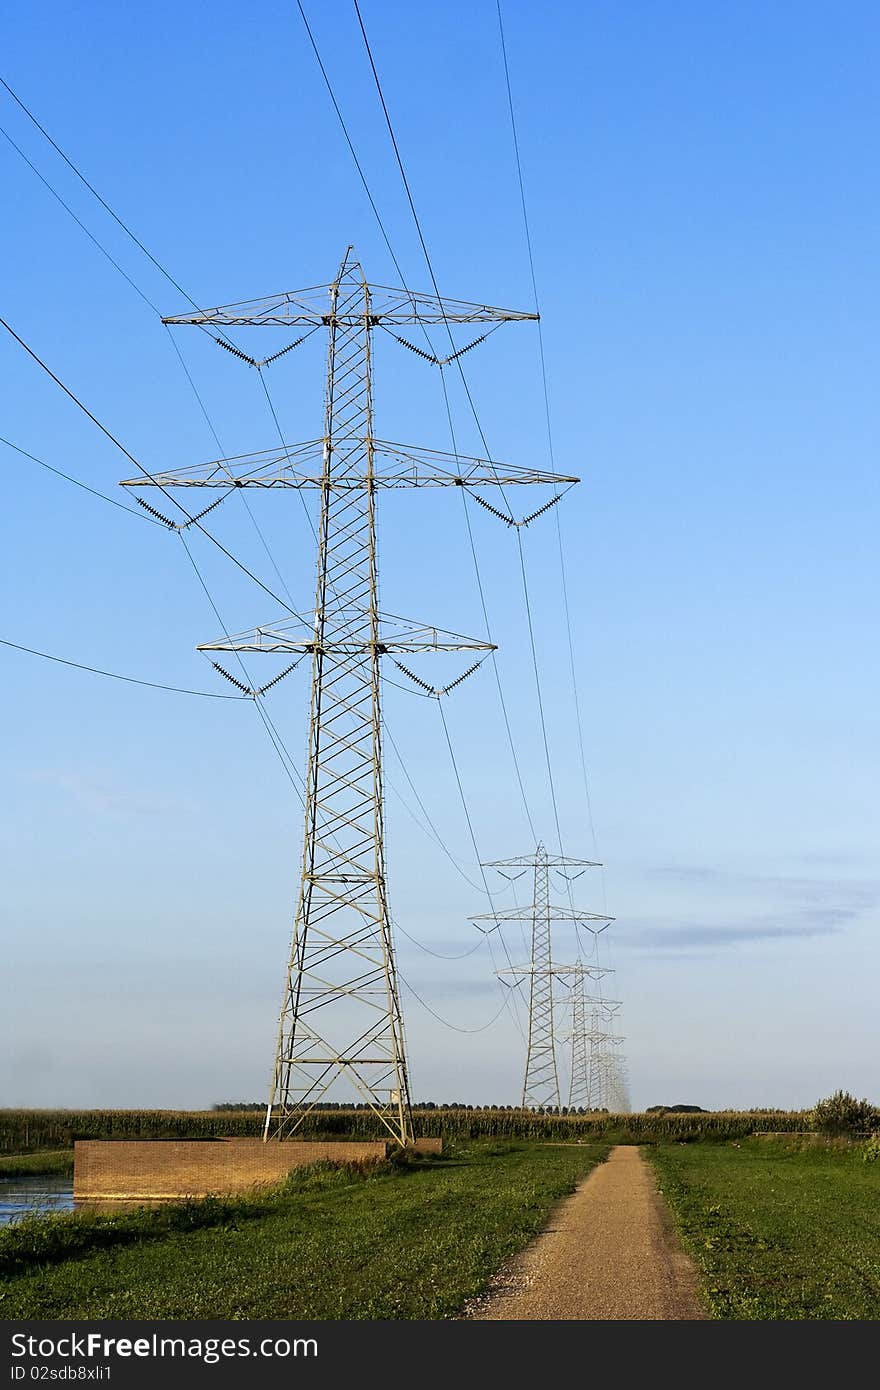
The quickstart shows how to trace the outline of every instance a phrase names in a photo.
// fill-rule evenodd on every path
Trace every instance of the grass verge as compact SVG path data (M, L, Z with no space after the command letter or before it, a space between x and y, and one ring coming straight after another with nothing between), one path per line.
M0 1156L0 1178L8 1178L26 1176L59 1175L72 1174L74 1158L72 1149L40 1151L15 1155Z
M859 1320L880 1318L880 1164L864 1164L860 1148L801 1148L796 1143L755 1141L736 1146L701 1145L661 1146L643 1150L653 1164L686 1247L703 1273L704 1296L714 1317L735 1320Z
M112 1215L46 1217L32 1220L0 1234L0 1265L9 1260L0 1317L58 1319L112 1318L241 1319L439 1319L453 1317L465 1302L482 1291L497 1268L541 1228L552 1205L575 1186L607 1152L607 1145L550 1148L525 1145L473 1143L440 1159L359 1168L320 1166L297 1172L281 1187L238 1198L218 1198Z

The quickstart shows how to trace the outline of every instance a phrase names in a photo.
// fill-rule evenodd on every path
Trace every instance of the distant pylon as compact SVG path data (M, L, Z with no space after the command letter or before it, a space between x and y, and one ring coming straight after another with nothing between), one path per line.
M322 327L328 338L324 431L319 439L151 476L162 487L318 489L320 496L316 598L312 612L284 616L254 631L201 644L200 651L271 653L310 658L312 675L302 868L264 1134L282 1138L294 1133L310 1110L341 1082L348 1098L366 1102L395 1140L404 1145L412 1136L409 1084L386 884L382 757L381 658L388 654L415 654L430 651L490 651L493 645L379 612L376 510L379 490L418 487L477 488L539 483L553 487L578 480L536 470L384 441L373 436L372 339L377 327L438 366L443 362L396 335L403 324L486 324L537 318L533 315L368 284L350 246L332 284L163 319L166 324L196 324L236 357L260 370L282 353L257 361L229 341L225 328L266 325L301 332L285 352ZM488 331L452 355L478 345ZM144 486L144 479L131 479L125 486Z
M630 1105L625 1062L619 1050L625 1039L615 1031L615 1020L622 1002L601 997L587 997L576 979L572 997L572 1074L570 1106L592 1110L606 1110L613 1113L629 1113Z
M601 1109L603 1088L598 1059L601 1046L612 1039L611 1023L622 1001L586 995L586 981L609 972L577 960L571 988L571 1030L567 1037L571 1044L571 1068L569 1094L569 1109Z
M591 1045L591 1091L594 1098L587 1108L605 1110L617 1114L630 1113L630 1103L625 1061L617 1050L623 1039L612 1034L604 1036L599 1035Z
M552 955L551 924L565 922L583 925L593 932L604 930L614 919L604 914L594 914L550 904L550 871L573 867L599 867L596 862L549 855L543 844L539 844L534 855L489 862L483 866L501 869L512 867L533 869L533 898L530 906L474 916L470 919L484 930L492 930L503 922L528 922L531 926L531 963L496 972L502 977L510 975L522 980L528 978L530 987L528 1036L522 1099L522 1109L560 1109L561 1105L554 1022L554 980L559 977L569 977L586 967L556 964ZM492 923L492 927L482 927L482 923Z

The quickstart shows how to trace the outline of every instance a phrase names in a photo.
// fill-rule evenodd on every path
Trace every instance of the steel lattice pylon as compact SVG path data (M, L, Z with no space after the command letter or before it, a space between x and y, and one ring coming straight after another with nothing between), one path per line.
M622 1041L612 1033L613 1022L622 1001L587 995L586 982L609 973L607 969L589 965L578 959L575 965L571 991L571 1030L567 1037L571 1044L571 1069L568 1108L603 1109L604 1079L600 1060L604 1046Z
M282 1138L294 1133L307 1113L341 1080L354 1098L368 1103L394 1139L404 1145L412 1136L405 1043L386 888L380 662L385 653L491 650L493 645L379 613L375 494L382 488L574 483L578 479L376 440L373 434L371 341L375 327L408 323L494 323L537 316L368 284L349 247L333 284L164 319L169 324L195 324L210 332L232 326L269 324L286 328L326 328L329 337L324 434L319 440L152 475L161 487L235 487L316 488L320 493L316 598L313 615L286 617L244 634L203 644L199 650L310 654L312 671L302 870L264 1135ZM146 479L130 479L125 486L147 486Z
M531 963L496 972L501 976L512 976L529 980L529 1025L522 1102L522 1109L561 1109L561 1095L558 1076L554 1014L554 979L571 977L587 968L580 965L557 965L553 960L551 929L553 923L567 922L586 926L590 931L604 930L614 919L606 915L581 912L573 907L554 906L550 900L550 871L573 867L600 867L593 862L549 855L544 846L539 844L534 855L489 862L483 866L500 869L516 867L533 869L533 897L530 906L474 916L470 919L478 925L490 922L496 926L506 921L528 922L531 926ZM594 967L593 975L610 973ZM598 930L592 923L604 923Z
M589 1109L603 1109L615 1114L630 1113L629 1092L624 1058L616 1051L624 1039L612 1032L603 1035L598 1019L594 1018L592 1025L592 1035L590 1039L590 1084L593 1098Z

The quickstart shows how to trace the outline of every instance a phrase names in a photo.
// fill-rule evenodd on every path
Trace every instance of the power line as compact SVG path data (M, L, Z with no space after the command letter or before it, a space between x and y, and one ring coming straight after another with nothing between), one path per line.
M431 1016L443 1026L453 1031L463 1034L471 1034L484 1032L494 1025L501 1016L506 1006L506 1000L501 1006L497 1013L486 1023L475 1028L465 1028L451 1023L440 1015L421 997L407 980L398 972L399 976L406 989Z
M142 511L137 511L85 484L26 451L5 438L0 437L1 442L61 477L95 496L124 511L154 525L163 526L162 522ZM72 210L12 140L10 142L41 181L77 223L90 239L108 260L123 276L144 302L161 317L160 312L155 304L144 295L132 279L126 273L80 220ZM220 455L224 456L225 452L216 429L174 337L166 325L166 331L185 375L187 379L209 429L213 436ZM289 779L292 771L295 776L299 776L296 766L269 714L261 709L261 715L268 734L281 760ZM293 601L289 590L269 548L262 531L249 506L242 490L229 488L229 491L238 491L254 527L288 597ZM286 447L280 429L276 412L270 397L264 379L260 373L262 383L283 446ZM247 698L246 696L238 697L223 695L214 698ZM306 514L314 536L314 527L306 510ZM295 787L298 796L302 802L300 791ZM202 575L196 570L200 580ZM245 671L246 679L251 680ZM188 552L190 557L192 563L192 554ZM216 613L216 606L212 604ZM152 684L147 681L143 684ZM90 670L93 668L82 668Z
M111 440L150 480L155 482L151 474L148 473L129 452L101 423L83 404L46 365L5 321L0 318L0 322L50 376L83 411ZM280 758L286 774L294 787L297 795L302 803L302 797L291 775L290 767L294 766L289 754L280 737L271 718L263 708L255 700L261 720ZM69 475L65 474L40 460L35 456L28 453L5 439L0 439L0 441L7 444L14 449L32 459L46 468L82 488L86 491L133 515L141 516L157 525L163 524L144 513L138 513L100 492L87 486ZM194 524L228 556L240 568L262 588L284 607L288 607L284 603L265 586L257 577L222 545L213 535L200 525L197 519L189 514L164 487L156 483L164 494L190 518L190 524ZM177 352L184 370L211 429L221 453L223 450L200 396L187 368L172 337L172 342ZM206 593L208 592L201 575L196 566L190 551L184 542L185 547L198 576ZM252 517L255 526L262 539L270 559L272 558L261 532L256 522L255 518ZM212 697L217 698L232 699L243 698L249 698L245 696L240 697L216 694ZM182 691L179 693L204 694L209 694L206 692ZM219 614L212 600L210 600L219 621ZM114 673L104 672L98 672L96 673L112 676ZM145 682L133 682L136 683L150 685L155 683ZM156 687L158 688L177 689L172 687ZM124 277L136 288L130 280L128 276ZM125 677L115 677L121 679L130 679ZM250 679L245 672L249 685ZM91 670L92 668L84 667L83 669ZM75 665L78 663L67 663L66 664ZM293 612L292 608L288 608L288 611ZM39 655L46 655L41 653L35 653ZM146 300L146 296L140 296ZM247 508L250 515L250 507ZM182 532L179 533L183 539ZM60 658L49 658L60 660ZM113 257L108 257L111 261ZM277 564L275 567L277 572ZM284 584L283 577L282 584ZM285 756L287 760L285 763Z
M358 2L353 0L354 6L383 113L397 163L435 294L441 299L439 287L406 172ZM520 530L517 536L532 655L533 659L539 710L554 815L561 853L564 853L547 736L539 671L534 636L525 563ZM487 457L491 455L460 361L456 361ZM447 331L454 346L450 326L444 315ZM513 513L505 496L505 502L512 517Z
M357 0L354 0L354 5L380 101L413 218L437 298L441 298L424 237L402 160L382 88Z
M497 658L497 651L493 650L490 654L506 732L514 766L516 778L532 840L536 843L538 839L527 797L501 681ZM493 641L488 615L482 578L470 519L465 488L461 492L466 526L476 577L479 596L488 640Z
M301 1L297 0L297 6L329 95L369 202L387 249L404 288L406 288L405 280L365 174L331 83Z
M19 644L6 639L0 638L1 645L60 664L101 676L124 682L170 692L223 700L235 700L250 699L247 695L235 695L176 687L169 685L145 680L102 669L93 667Z
M532 240L505 35L501 0L496 0L496 7L508 105L528 261L535 311L537 315L538 345L550 469L555 471L555 455L543 329ZM560 512L555 508L555 521L571 683L574 704L579 757L587 816L594 854L600 858L593 814L585 754L583 724L577 678L567 578L567 570ZM608 908L604 869L600 869L603 906ZM542 726L548 770L552 786L552 774L542 713ZM520 554L523 565L523 583L528 609L528 595L522 547L520 542ZM542 702L538 683L539 708ZM564 853L560 835L560 853ZM534 672L538 682L537 663ZM579 928L576 932L580 943Z
M400 280L401 286L414 302L414 297L407 285L407 281L391 242L355 147L301 1L297 0L297 6L332 104L371 208L392 262ZM453 453L457 454L452 427L448 397L442 365L440 365L440 375L447 413L453 438ZM430 349L432 357L436 357L426 325L420 323L420 327Z
M451 955L438 952L428 947L410 933L405 930L395 918L393 924L395 932L400 932L410 941L425 953L437 959L449 961L457 961L468 958L478 950L483 943L480 939L469 949L461 953Z
M147 306L156 313L160 314L159 309L139 287L119 263L94 235L9 134L1 125L0 132L40 181L71 217L94 245L118 272Z
M528 258L535 308L538 318L537 325L544 398L546 423L551 464L554 456L549 397L542 328L539 306L539 300L524 182L508 62L502 14L501 0L496 0L496 4L511 126Z
M408 784L415 797L429 828L429 833L451 864L468 885L480 892L479 886L473 882L461 867L459 862L449 849L442 837L430 815L417 789L414 784L399 748L386 722L385 732Z
M440 298L439 287L409 182L359 5L358 0L353 0L354 6L382 110L420 243L436 295ZM535 643L527 576L521 533L517 527L517 537L524 596L525 600L539 711L550 793L560 852L564 854L559 814L548 741L539 668ZM460 359L456 358L456 364L486 455L492 457ZM545 402L549 426L549 400L546 390L546 370L544 370ZM514 514L502 487L501 493L511 518ZM451 327L443 316L451 343L454 347ZM543 363L543 342L541 338L541 350Z
M90 182L74 162L58 144L7 82L0 75L0 83L35 126L78 178L107 212L164 277L187 301L192 307L201 312L200 307L149 250ZM140 290L136 291L146 300Z
M96 497L140 520L148 522L153 525L162 526L161 522L142 511L138 511L95 489L27 451L4 437L0 436L0 442L21 455L31 460L47 470Z
M354 6L383 113L421 246L436 295L440 298L439 287L408 179L361 13L358 0L353 0ZM517 527L517 537L520 565L534 670L539 712L551 799L560 852L564 853L559 814L548 741L539 668L535 643L528 583L521 532ZM455 360L457 365L486 454L492 457L460 360ZM534 839L534 827L526 803L527 815ZM513 513L502 488L501 492L512 518ZM475 562L476 555L468 518L468 526ZM447 331L452 342L451 328L446 321ZM517 761L517 776L523 789ZM478 580L482 599L482 585ZM505 709L505 721L509 728Z
M409 182L358 2L353 0L354 6L384 117L407 198L435 293L442 304L439 287ZM559 814L548 741L539 668L535 643L528 583L522 541L521 530L517 527L517 538L524 596L526 608L538 704L550 793L560 853L564 854ZM491 453L460 359L456 356L455 361L486 455L491 459ZM502 696L502 705L521 791L522 781ZM482 598L482 586L468 516L468 527ZM499 489L511 519L514 514L503 487ZM455 346L451 328L444 314L444 320L451 345ZM534 836L534 828L526 801L527 817Z
M8 135L6 137L32 170L94 244L134 290L139 296L157 315L161 320L161 313L157 306L144 294L132 279L78 217L64 200ZM281 761L285 772L301 802L302 797L291 775L291 767L295 773L295 766L277 729L267 712L259 705L258 712L273 746ZM80 407L126 455L152 481L152 477L124 447L105 428L91 413L36 355L20 337L4 321L4 325L30 354ZM224 451L216 430L177 343L170 331L166 328L170 341L207 424L215 440L219 453L223 455ZM142 512L138 512L84 484L38 459L34 455L26 454L30 458L48 468L52 471L117 507L132 514L143 518L157 525L162 525L161 521ZM271 563L277 573L282 585L290 598L290 593L274 559L263 534L242 492L241 494L242 501ZM285 604L264 585L211 535L206 529L199 525L199 529L210 539L241 568L262 588L274 598L276 602L280 602L290 612L294 611ZM177 500L163 488L159 489L168 497L170 501L188 516L190 516ZM207 594L207 590L201 575L196 566L188 547L185 547L195 570ZM87 187L93 192L100 202L112 212L107 204L85 179L83 181ZM131 234L134 240L154 263L158 264L138 239ZM238 697L223 695L218 695L214 698L247 698L246 696ZM189 301L196 309L195 301L181 290ZM166 276L179 290L180 288L170 275ZM43 133L47 134L36 120L33 116L34 122ZM63 154L52 139L47 135L51 144ZM13 448L18 449L18 446L14 445L9 441L2 440ZM191 518L191 523L199 524L197 518ZM211 601L215 613L217 612L216 605ZM250 680L245 672L249 685ZM18 450L19 452L26 453L26 451ZM222 497L217 501L223 501ZM4 81L0 77L0 82ZM6 135L5 131L1 132Z
M530 646L534 673L541 731L552 804L560 855L564 855L558 808L550 754L536 646L532 614L521 533L517 530L517 540Z
M526 243L535 310L538 315L538 343L550 467L555 470L554 446L545 350L532 242L505 37L501 0L496 0L500 40ZM583 726L577 678L567 578L567 570L559 507L554 510L571 680L574 703L579 756L587 815L594 853L600 859L591 799L585 752ZM607 895L604 868L600 866L600 876L603 910L607 912ZM598 934L593 935L593 950L597 968L599 964L600 947ZM600 974L596 980L598 997L602 999L602 979ZM576 936L580 948L580 930L575 922ZM571 887L568 883L569 897L571 901Z
M0 318L0 323L56 383L147 478L155 484L211 540L241 569L262 588L284 607L288 607L263 584L214 537L174 499L92 413L19 336L6 321ZM273 723L259 701L254 699L253 703L275 748L287 776L301 802L302 798L290 770L291 758ZM229 634L220 616L218 608L194 559L182 531L177 531L191 564L221 627L230 643ZM239 663L249 686L253 683L238 652ZM213 698L233 699L246 698L216 693ZM205 692L182 691L179 693L208 694ZM110 676L115 673L101 671L95 673ZM63 664L76 665L78 663L67 662ZM140 681L132 683L154 684ZM33 653L44 656L48 655L43 653ZM122 676L114 678L130 679ZM168 689L177 689L172 687L161 687Z
M427 267L436 296L441 303L441 311L449 340L454 350L455 344L450 324L442 308L442 297L413 197L391 118L363 20L357 0L353 0L357 17L375 84L403 184ZM459 356L455 357L455 362L489 462L493 462ZM513 512L503 487L499 483L499 491L512 519Z
M139 297L162 321L162 315L157 305L144 292L78 216L69 205L6 131L0 126L0 131L32 171L101 253L126 281ZM106 202L8 85L0 78L2 83L48 141L74 171L88 189L151 261L194 308L199 309L195 301L156 259ZM224 451L216 430L175 338L166 325L166 332L204 418L222 456ZM241 500L266 554L292 604L293 599L260 527L244 494L240 492ZM220 339L228 345L230 341L227 335L218 329ZM305 499L300 495L307 518L312 526ZM273 417L278 421L270 401Z
M301 1L297 0L297 6L336 115L385 245L403 288L410 298L415 299L407 285L407 281L391 242L345 120ZM433 346L425 324L419 324L421 329L433 353Z
M117 448L134 463L144 475L157 485L164 494L184 513L186 517L189 517L190 523L195 523L207 538L214 542L222 551L226 555L257 584L275 599L275 602L281 603L282 607L287 607L285 603L269 589L239 560L219 541L197 521L195 517L190 517L185 508L164 488L154 480L153 475L147 472L146 468L142 466L122 443L106 428L78 398L64 384L42 360L14 330L3 318L0 318L0 323L15 339L25 350L53 380L78 406L97 426ZM254 706L259 714L261 722L266 729L268 736L271 740L285 773L301 803L303 803L303 799L292 775L291 770L293 766L293 761L274 723L272 723L271 716L264 710L259 701L253 701ZM163 689L169 689L185 695L204 695L209 696L214 699L246 699L250 696L242 695L236 695L214 694L214 692L204 691L191 691L168 685L158 685L152 681L139 681L132 677L123 676L119 676L111 671L96 670L95 667L82 666L81 669L91 671L98 676L105 676L113 678L117 680L131 681L131 684L142 685L153 685L154 688ZM184 536L184 532L178 530L178 534L184 544L184 548L192 566L207 597L220 625L229 636L217 608L204 579L202 574L197 566ZM140 513L132 512L131 507L122 506L122 503L115 502L114 498L107 498L103 493L97 492L95 488L90 488L84 484L66 474L61 474L57 468L51 468L50 464L43 464L43 466L49 468L53 473L57 473L85 489L86 492L91 492L95 495L114 506L120 507L125 512L131 512L133 516L140 516ZM43 656L50 660L56 660L68 666L79 666L79 662L64 662L63 657L54 657L45 652L33 652L32 655L39 656ZM248 685L252 684L250 677L245 668L240 655L239 658L239 665L240 663ZM36 455L27 455L38 463L43 463L43 459L36 459ZM10 441L3 439L2 443L10 443L10 448L18 449L18 445L11 445ZM4 642L4 645L11 646L15 646L14 642ZM21 648L21 651L32 651L28 648ZM18 450L19 453L25 453L25 450ZM287 612L294 612L291 608ZM152 518L147 517L147 520L152 520ZM0 82L4 80L0 78Z
M528 259L535 309L539 317L537 323L539 353L549 458L551 469L555 469L555 457L544 340L530 226L505 36L501 0L496 0L496 5L507 96ZM555 517L558 543L564 610L568 643L570 670L575 708L579 751L588 820L594 852L599 857L586 762L581 712L575 662L565 557L560 516L557 509Z
M32 114L17 97L10 87L4 82L3 84L26 113L34 122L40 130L66 162L82 181L89 189L102 205L136 243L144 253L159 270L173 283L180 293L184 295L194 307L199 308L195 303L177 283L151 254L143 244L132 232L100 195L97 191L85 178L81 172L65 154L57 144L48 134ZM19 152L25 160L49 190L65 208L74 219L80 227L90 238L93 242L103 253L115 268L120 272L130 285L139 295L148 306L152 308L155 312L159 312L157 308L142 292L135 283L115 260L102 246L64 201L51 187L27 157L19 149ZM130 459L141 471L155 483L156 481L138 462L119 442L101 423L100 421L87 410L74 394L70 391L64 385L46 366L32 351L4 321L0 320L3 324L13 335L38 363L42 367L46 370L56 383L61 386L76 404L80 406L85 412L102 430ZM224 628L224 632L226 631L225 626L222 622L217 606L197 565L184 536L181 532L181 540L195 572L200 583L220 625ZM277 732L266 715L264 718L264 713L258 704L258 712L264 721L268 720L267 725L267 730L273 738L273 743L276 743L276 751L278 751L283 765L289 778L290 772L287 764L290 760L289 754L277 734ZM174 345L180 359L182 367L186 374L206 421L211 429L221 453L223 452L222 447L211 422L194 382L179 352L175 343ZM261 383L265 392L268 403L280 437L283 444L283 438L274 405L265 383L262 373L260 373L261 379ZM174 498L167 494L165 489L160 487L160 490L168 496L171 501L175 503L185 515L189 515L186 511ZM241 667L247 681L250 683L250 679L243 663L239 659ZM265 547L271 559L272 558L264 539L261 535ZM433 1010L420 999L418 1000L433 1013ZM245 697L226 696L222 696L218 698L243 698ZM482 1031L482 1028L473 1030L458 1030L471 1032L478 1031ZM283 578L279 572L279 577L283 585L286 589ZM489 1027L494 1020L490 1020L490 1024L484 1025L484 1027ZM478 942L473 949L476 950L480 943ZM502 1005L502 1011L505 1006L507 1001ZM455 1025L446 1024L450 1027L454 1027ZM440 1015L433 1015L439 1019ZM372 198L369 194L369 189L367 189L368 195ZM209 538L214 539L214 538L209 535ZM252 516L255 526L256 523ZM275 742L278 737L278 743ZM280 742L280 748L277 746ZM446 1022L441 1019L440 1022ZM375 204L373 204L375 212ZM276 564L276 572L278 572ZM354 153L353 146L352 153ZM226 634L228 639L228 632ZM285 756L287 761L285 763ZM470 952L465 954L472 954ZM277 596L275 596L277 602ZM15 148L18 149L17 145ZM405 766L404 771L406 772ZM409 778L407 773L408 781ZM174 341L172 337L172 342Z
M175 337L169 326L163 324L166 332L188 381L208 428L214 439L220 456L225 458L226 454L212 419L192 376ZM267 556L291 604L294 600L265 537L247 500L244 490L239 488L231 488L219 498L220 502L233 491L237 492ZM300 497L311 525L307 506L300 492ZM282 439L282 446L286 449L286 442Z
M258 374L261 386L275 426L279 441L283 449L287 450L287 445L282 432L278 415L262 370L258 368ZM302 491L297 488L297 494L303 507L304 512L313 540L317 543L318 537L314 522ZM281 581L287 591L283 579Z
M404 276L368 182L301 1L297 0L299 11L335 112L384 241L404 289L409 293ZM538 840L527 798L503 690L496 652L492 651L491 656L495 681L502 710L503 721L512 758L518 787L533 841ZM370 53L371 64L404 181L430 275L442 308L442 300L410 191L376 70ZM466 499L463 494L462 499L474 567L488 640L492 639L481 573L468 512ZM444 369L440 365L440 378L453 455L459 456ZM490 451L459 361L457 364L487 456ZM422 330L434 356L433 344L423 324ZM361 19L361 30L369 53L369 44ZM450 326L444 315L447 332L454 347ZM511 517L513 511L507 503Z
M438 700L437 704L459 794L466 822L483 883L484 891L494 914L496 912L492 894L488 886L484 867L478 847L470 813L465 795L462 781L443 707L442 701ZM515 988L508 992L506 999L512 1001L514 1018L518 1029L525 1040L525 1035L518 1011ZM513 968L506 943L502 934L501 942L509 967ZM493 969L495 964L490 932L485 934L492 959ZM504 990L504 983L499 981L500 987Z
M217 548L254 582L294 617L295 611L266 585L210 532L157 480L65 384L1 316L0 324L55 383L99 429L169 501L182 512L190 524L194 524Z
M413 218L433 287L442 307L442 297L415 204L357 0L353 1L378 94ZM363 183L399 274L403 278L350 137L301 4L296 0L332 100ZM516 778L533 840L537 839L513 737L495 651L492 651L492 664L506 732L514 764ZM463 495L467 528L487 635L492 640L481 574L465 499ZM491 464L491 454L460 361L455 359L488 460ZM441 366L441 380L452 444L453 453L457 456L457 448L444 372ZM450 326L444 314L444 322L451 344L455 346ZM513 513L502 486L501 494L512 518Z
M376 87L394 152L427 266L436 295L441 298L437 280L411 190L387 104L357 0L353 1ZM457 364L486 454L491 458L491 453L459 360ZM528 608L528 588L520 532L517 528L524 588ZM537 671L537 661L535 657L539 692L539 704L543 724L543 709L540 697L540 682ZM555 809L555 796L551 772L550 777L552 795ZM451 328L444 315L444 320L452 342ZM505 502L512 518L513 513L505 497ZM532 650L535 655L534 641L532 639ZM531 618L529 613L529 623L531 632Z
M392 247L385 227L356 151L327 72L300 0L297 0L297 5L305 27L325 84L348 146L375 217L388 250L403 287L406 289L406 281L396 255ZM519 787L525 805L527 820L532 828L532 819L529 810L512 735L509 719L501 685L495 652L493 651L492 656L496 682L501 700L504 721L513 758ZM448 394L445 379L444 370L441 366L440 371L442 387L453 452L457 457L458 453ZM482 582L476 553L471 534L471 544L474 563L477 575L478 586L480 590L485 623L488 631L488 617L482 587ZM476 859L479 864L479 858L469 813L456 767L456 774L465 814L475 851ZM441 303L442 311L442 300L424 240L419 224L419 234L425 256L436 294ZM475 408L462 371L460 362L456 362L468 395L475 418L477 420ZM522 1028L516 1008L515 991L511 991L509 995L513 998L514 1014L517 1026L522 1034ZM481 867L481 874L483 878L484 890L490 901L493 901ZM414 218L418 221L411 195L407 183L407 190ZM451 343L455 347L450 327L444 316L444 320ZM433 347L424 325L422 325L426 339L433 354ZM489 452L482 429L479 431L488 457ZM491 939L487 938L491 955L494 963L494 954L492 947ZM398 160L405 183L406 178L398 152ZM361 27L369 52L369 47L363 25L361 21ZM452 749L447 730L447 742L452 754ZM383 99L383 104L390 129L390 122ZM445 725L445 716L442 716L442 705L441 707L441 716ZM373 69L378 86L378 77ZM470 533L469 516L468 518L468 529ZM506 943L503 943L506 954ZM391 132L394 141L393 128ZM508 505L508 510L513 514ZM491 642L491 634L488 638ZM510 960L508 955L508 964Z
M302 805L304 801L291 769L293 765L290 756L273 723L259 700L254 699L253 703L280 760L284 771ZM188 545L184 534L181 530L178 534L194 572L213 612L228 642L232 647L232 639L222 619L215 601ZM236 650L235 655L247 683L251 687L252 682L240 653Z

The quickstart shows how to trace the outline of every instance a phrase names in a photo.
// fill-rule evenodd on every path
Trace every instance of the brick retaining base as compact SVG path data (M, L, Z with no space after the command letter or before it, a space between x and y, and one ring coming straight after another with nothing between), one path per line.
M199 1141L76 1141L74 1151L74 1196L101 1198L155 1198L237 1193L258 1184L278 1181L295 1167L326 1159L341 1162L384 1159L389 1146L383 1141L336 1142L304 1141L264 1141L256 1138Z
M391 1146L384 1141L318 1141L296 1140L264 1142L256 1137L212 1140L76 1141L74 1148L74 1198L114 1199L165 1198L235 1193L283 1178L292 1168L323 1160L343 1162L378 1160L386 1157ZM441 1152L441 1139L417 1139L412 1148L421 1152Z

